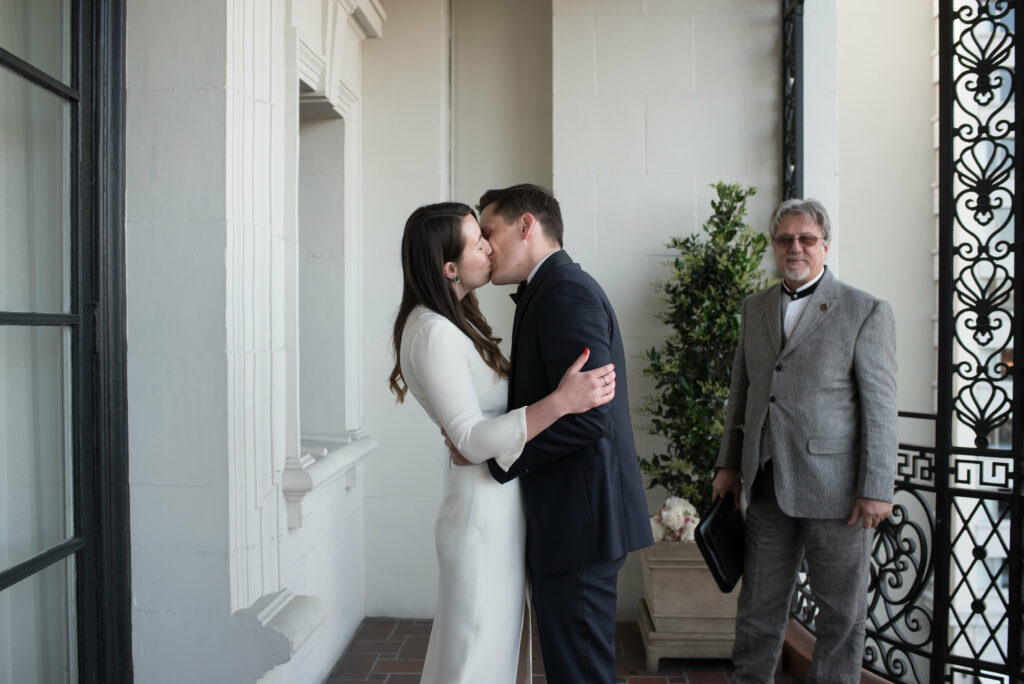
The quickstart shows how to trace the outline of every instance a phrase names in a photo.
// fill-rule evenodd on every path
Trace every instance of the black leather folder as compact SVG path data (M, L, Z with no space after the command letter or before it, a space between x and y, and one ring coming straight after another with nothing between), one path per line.
M732 591L742 575L744 547L744 521L742 512L734 504L732 495L730 495L716 499L707 514L702 518L695 531L695 540L713 576L722 592L727 593Z

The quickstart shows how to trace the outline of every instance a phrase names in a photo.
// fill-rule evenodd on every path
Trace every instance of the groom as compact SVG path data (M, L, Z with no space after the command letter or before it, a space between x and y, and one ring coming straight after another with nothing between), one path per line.
M616 578L628 552L651 545L653 541L633 437L625 376L626 361L618 324L610 302L597 282L562 250L562 221L559 204L548 189L525 184L486 192L479 201L481 231L492 247L493 284L519 284L512 337L508 411L536 402L554 390L564 372L586 346L591 353L585 370L612 362L617 366L616 395L613 401L582 414L565 416L527 443L519 459L505 471L493 460L488 463L492 475L501 483L519 476L527 524L527 558L531 574L533 599L547 679L554 684L615 681Z

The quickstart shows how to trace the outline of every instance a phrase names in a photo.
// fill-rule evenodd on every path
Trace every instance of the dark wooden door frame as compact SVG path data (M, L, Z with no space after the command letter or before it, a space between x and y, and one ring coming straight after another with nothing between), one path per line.
M125 233L125 0L71 0L70 83L63 82L0 47L0 66L65 100L71 107L70 155L71 203L71 311L57 314L0 312L0 325L67 326L72 334L73 505L75 523L71 536L63 542L11 568L0 570L0 591L68 557L75 557L78 681L88 683L132 682L130 549L126 356Z

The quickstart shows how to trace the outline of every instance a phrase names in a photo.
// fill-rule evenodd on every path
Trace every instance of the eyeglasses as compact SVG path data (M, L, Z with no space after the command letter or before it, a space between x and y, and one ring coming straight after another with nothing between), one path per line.
M819 240L823 241L824 237L806 234L795 237L789 234L776 236L772 240L777 247L785 248L789 248L798 240L803 248L812 248L818 244Z

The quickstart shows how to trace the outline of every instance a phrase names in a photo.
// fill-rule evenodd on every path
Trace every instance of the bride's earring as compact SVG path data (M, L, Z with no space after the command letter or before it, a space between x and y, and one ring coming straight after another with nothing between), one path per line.
M460 282L460 278L458 274L455 274L453 280L454 283L458 283Z

